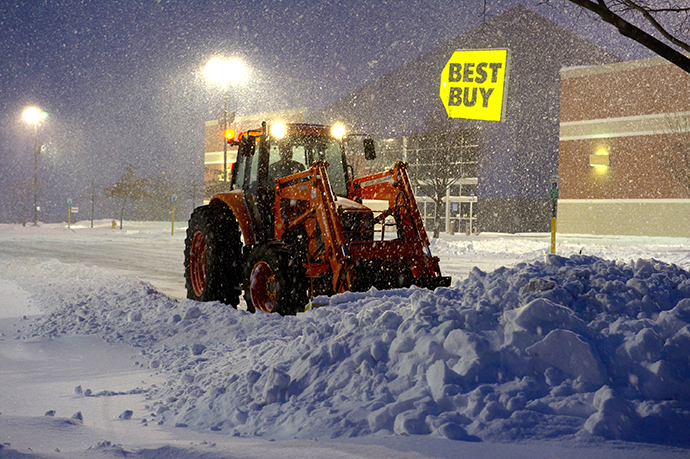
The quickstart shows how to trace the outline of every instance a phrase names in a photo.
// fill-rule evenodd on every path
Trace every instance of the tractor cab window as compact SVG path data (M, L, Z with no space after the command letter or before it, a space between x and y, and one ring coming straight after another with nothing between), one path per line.
M303 142L309 163L320 160L328 162L327 174L332 191L337 196L347 197L347 190L341 145L337 140L326 137L305 137Z
M347 186L345 178L345 171L341 146L338 140L329 137L304 135L289 135L279 139L272 138L269 148L268 173L268 182L272 186L275 179L303 171L310 167L316 161L327 161L329 165L327 172L330 184L334 194L338 196L347 197ZM252 172L249 183L256 181L256 165L249 166L249 163L246 167L251 168ZM259 162L254 158L254 163Z
M326 144L324 151L325 160L329 163L329 166L327 172L332 190L336 196L347 197L347 187L345 179L345 171L340 143L336 141L331 141Z
M238 155L236 160L232 167L232 176L231 189L240 189L242 186L244 175L245 158L240 155Z
M247 166L250 158L244 157L239 154L233 166L232 173L232 189L243 189L245 182L245 175L247 170Z
M244 156L238 153L236 161L233 165L232 172L232 189L235 190L240 189L247 190L253 193L257 191L258 163L258 159L257 155L251 156Z
M247 158L247 162L248 176L245 182L246 189L251 193L256 193L258 189L258 176L259 160L258 155L256 155Z
M271 142L269 158L269 183L273 183L276 178L280 178L306 170L306 156L304 146L294 142L289 138L279 141Z

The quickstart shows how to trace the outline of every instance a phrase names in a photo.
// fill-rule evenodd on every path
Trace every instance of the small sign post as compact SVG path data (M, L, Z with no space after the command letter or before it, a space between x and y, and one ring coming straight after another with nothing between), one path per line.
M171 196L172 212L172 223L171 236L174 236L174 232L175 212L175 208L177 197L176 193Z
M557 201L559 196L558 179L558 175L553 175L550 179L550 195L552 206L551 231L551 254L555 254L556 248L556 238L557 216Z
M68 229L71 229L71 221L72 203L72 199L70 198L69 197L67 201L68 209Z

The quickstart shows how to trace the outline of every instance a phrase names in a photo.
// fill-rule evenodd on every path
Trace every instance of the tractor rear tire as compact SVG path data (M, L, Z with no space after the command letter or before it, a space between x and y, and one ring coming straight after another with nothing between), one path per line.
M185 283L187 291L187 298L199 301L218 301L238 308L243 267L241 235L238 224L231 210L222 203L213 203L195 208L190 218L185 241Z
M308 301L308 290L305 270L298 258L293 255L281 241L270 241L257 246L249 255L245 270L244 294L248 309L258 309L268 313L276 312L282 315L293 315L303 310Z

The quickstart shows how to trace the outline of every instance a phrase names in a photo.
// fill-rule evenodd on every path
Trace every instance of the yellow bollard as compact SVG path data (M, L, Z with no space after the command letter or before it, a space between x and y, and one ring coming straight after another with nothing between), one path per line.
M551 218L551 254L555 254L556 250L556 217Z
M171 235L174 236L174 230L175 212L175 204L172 204L172 226Z

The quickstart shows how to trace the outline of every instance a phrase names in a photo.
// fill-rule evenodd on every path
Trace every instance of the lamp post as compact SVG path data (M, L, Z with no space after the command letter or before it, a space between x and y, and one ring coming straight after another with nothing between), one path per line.
M41 148L38 143L38 123L49 115L44 111L36 107L29 107L24 110L22 117L28 123L34 125L35 142L34 155L35 159L34 170L34 211L33 226L38 226L38 217L37 213L38 209L37 202L37 190L38 186L37 173L37 166L39 153Z
M206 78L222 87L224 95L224 106L222 118L223 156L223 181L228 182L227 165L227 140L225 136L229 123L233 121L228 119L228 84L238 85L246 75L246 68L243 62L237 59L230 59L212 58L206 65L204 69L204 74Z

